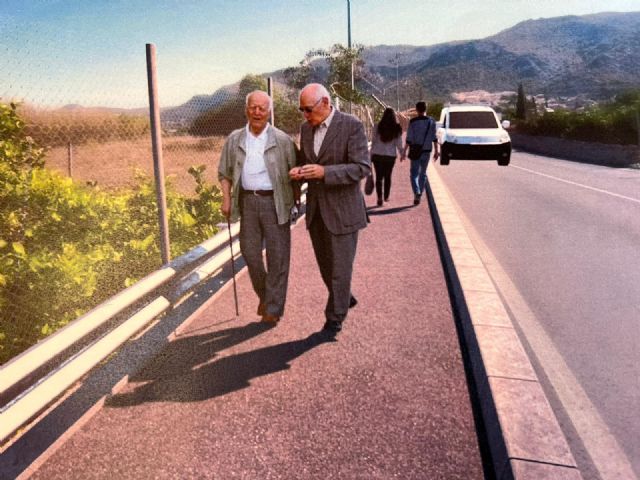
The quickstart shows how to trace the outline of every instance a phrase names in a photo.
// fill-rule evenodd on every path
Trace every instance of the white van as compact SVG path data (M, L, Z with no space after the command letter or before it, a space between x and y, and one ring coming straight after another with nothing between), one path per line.
M442 109L440 120L437 125L437 140L440 146L440 165L448 165L451 159L464 159L497 160L499 165L504 166L509 165L511 153L511 139L506 129L510 127L510 122L506 120L501 123L496 113L492 108L487 106L457 105L446 107Z

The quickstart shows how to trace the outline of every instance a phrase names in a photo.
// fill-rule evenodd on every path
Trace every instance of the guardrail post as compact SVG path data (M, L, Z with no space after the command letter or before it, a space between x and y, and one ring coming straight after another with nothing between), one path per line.
M156 188L156 199L158 208L161 252L163 265L168 264L170 259L170 249L164 176L164 169L162 151L160 113L157 95L156 66L156 50L154 44L146 44L147 71L148 83L151 133L154 164L154 172Z

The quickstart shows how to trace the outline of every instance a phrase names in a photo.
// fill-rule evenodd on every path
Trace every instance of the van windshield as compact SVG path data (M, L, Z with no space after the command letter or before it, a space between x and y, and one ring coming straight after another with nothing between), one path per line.
M450 112L450 128L466 129L495 128L499 128L494 114L492 112L480 111L467 111L465 112Z

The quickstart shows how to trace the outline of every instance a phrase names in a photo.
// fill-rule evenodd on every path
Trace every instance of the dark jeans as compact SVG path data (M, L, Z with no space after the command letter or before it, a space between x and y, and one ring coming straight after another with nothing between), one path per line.
M392 172L395 164L395 157L378 155L372 155L372 160L375 169L376 185L376 191L378 199L383 198L383 188L384 190L384 201L388 200L390 192Z
M431 153L431 150L423 151L418 160L411 160L410 173L410 178L413 192L417 197L421 196L425 189L427 174L427 168Z

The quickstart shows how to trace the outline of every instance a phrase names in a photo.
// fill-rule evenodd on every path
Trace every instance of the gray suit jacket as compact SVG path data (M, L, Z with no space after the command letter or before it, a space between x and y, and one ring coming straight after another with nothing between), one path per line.
M336 111L317 156L313 149L313 129L306 121L301 127L301 149L300 164L317 163L324 167L325 175L324 180L309 182L307 194L306 224L308 228L316 214L319 210L325 223L330 232L338 235L352 233L367 226L365 201L360 186L360 180L368 175L371 169L366 135L362 123L354 116Z

